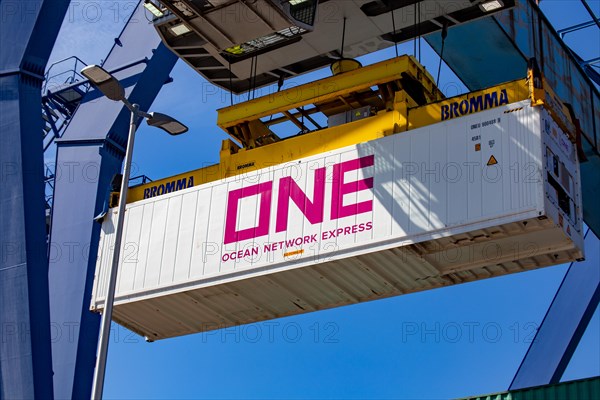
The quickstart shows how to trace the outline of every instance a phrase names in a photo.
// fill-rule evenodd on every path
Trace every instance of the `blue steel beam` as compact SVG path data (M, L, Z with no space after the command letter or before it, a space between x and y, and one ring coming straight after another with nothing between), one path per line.
M588 13L589 13L593 20L600 29L600 19L596 16L594 12L589 5L586 0L581 0L581 2L585 8Z
M572 263L563 280L538 331L511 384L509 391L548 384L554 384L559 382L566 368L598 305L600 298L600 242L590 230L585 239L586 258L584 262Z
M562 40L566 34L590 27L596 24L596 22L592 20L587 22L578 24L565 28L558 30L557 32L560 36Z
M480 19L469 23L450 27L445 40L444 61L471 91L479 90L505 82L523 78L527 71L527 61L495 21L490 17L484 19ZM425 38L438 54L441 52L442 39L440 33L434 33Z
M44 202L44 173L42 140L41 89L45 68L68 6L69 0L6 1L2 0L0 6L0 224L0 325L0 398L52 398L52 372L48 294L48 270Z
M113 175L120 173L127 137L129 114L120 103L105 99L96 89L86 94L62 137L57 141L56 174L51 230L50 258L50 307L54 339L52 344L55 398L90 398L100 318L89 310L101 226L92 219L101 212ZM109 71L121 70L113 74L124 84L129 100L140 105L142 109L148 109L168 77L177 59L161 42L152 25L148 23L143 7L138 5L102 66ZM147 59L143 64L136 62Z

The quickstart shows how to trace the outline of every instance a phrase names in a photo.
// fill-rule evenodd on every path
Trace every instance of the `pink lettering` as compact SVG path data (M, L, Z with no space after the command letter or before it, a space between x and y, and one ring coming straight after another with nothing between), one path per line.
M224 243L227 244L269 235L273 185L273 181L267 182L231 191L228 196L225 226ZM312 202L292 177L283 177L279 179L279 191L277 196L276 233L286 231L288 227L290 200L294 203L311 224L318 224L324 222L326 173L326 167L315 169L314 176L314 186ZM374 177L369 177L350 182L345 182L345 173L369 167L374 165L374 155L359 158L333 165L333 175L331 201L331 220L338 219L373 211L373 201L370 200L343 205L343 199L344 195L372 189L374 184ZM239 201L247 197L260 196L258 209L259 217L257 226L238 230ZM357 227L340 228L323 234L323 240L327 236L332 238L353 233L360 232L365 229L362 224ZM289 247L300 244L287 242L274 243L269 247L271 251L279 249L285 246ZM299 242L311 240L312 236L299 237Z
M272 181L263 183L235 190L230 192L228 200L224 242L226 244L267 235L269 230L270 208L272 193ZM238 231L236 227L238 214L239 204L239 199L260 195L259 214L259 221L258 226Z
M315 170L314 179L314 190L313 201L311 202L302 190L291 177L284 177L280 179L277 211L276 232L287 231L290 198L294 202L311 224L323 223L325 188L326 167Z
M371 212L373 205L371 200L348 205L343 205L343 197L345 194L354 193L364 190L373 188L373 177L371 177L352 182L344 182L344 174L347 172L375 165L374 164L374 156L370 155L357 159L348 161L334 165L333 178L331 212L331 219L333 220L362 213Z

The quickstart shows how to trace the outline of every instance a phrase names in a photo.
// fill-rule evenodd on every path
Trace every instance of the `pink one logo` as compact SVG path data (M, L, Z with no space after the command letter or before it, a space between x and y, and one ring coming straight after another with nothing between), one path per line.
M261 237L269 234L273 186L273 180L255 185L231 191L228 196L224 241L225 244ZM314 170L314 188L312 201L291 177L283 177L279 179L279 188L277 197L276 232L286 231L288 226L288 219L290 202L294 203L312 225L324 222L325 203L326 167ZM374 154L333 165L333 173L330 216L330 220L371 212L373 208L372 200L365 201L352 204L343 205L343 196L350 193L354 193L373 188L373 177L366 178L350 182L344 182L344 173L368 167L374 166ZM238 230L237 225L240 199L259 195L259 218L256 226Z

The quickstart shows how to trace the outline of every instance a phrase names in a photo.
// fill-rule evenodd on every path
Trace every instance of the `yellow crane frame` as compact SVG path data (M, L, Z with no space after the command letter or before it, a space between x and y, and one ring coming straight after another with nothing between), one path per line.
M128 203L237 175L321 153L440 122L447 118L456 117L505 104L530 99L533 106L545 104L565 132L569 132L574 143L576 130L567 109L557 98L541 77L536 76L530 67L527 79L521 79L467 94L445 99L431 75L411 56L406 55L281 91L218 110L217 124L233 138L223 141L218 164L131 188L128 195ZM337 126L319 128L309 131L300 118L307 117L310 121L313 113L321 112L328 116L365 106L371 106L375 110L372 116ZM270 130L270 126L288 120L299 127L302 133L282 140Z

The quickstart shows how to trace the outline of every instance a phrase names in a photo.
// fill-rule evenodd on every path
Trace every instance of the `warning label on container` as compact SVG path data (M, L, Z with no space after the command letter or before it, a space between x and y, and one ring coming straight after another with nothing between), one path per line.
M487 164L487 166L490 166L498 164L498 162L494 155L491 155L491 156L488 161Z

